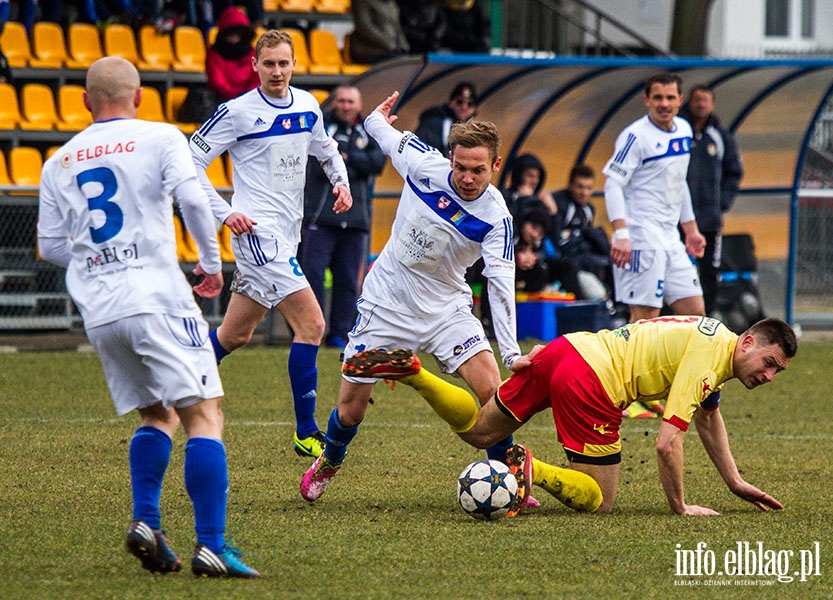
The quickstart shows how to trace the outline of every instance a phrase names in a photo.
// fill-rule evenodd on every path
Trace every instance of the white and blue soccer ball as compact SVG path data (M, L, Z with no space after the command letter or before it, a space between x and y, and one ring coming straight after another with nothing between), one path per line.
M498 461L485 459L473 463L467 466L460 475L457 482L457 494L460 505L466 513L477 519L486 520L495 520L505 516L512 507L517 497L518 489L518 483L515 477L504 463Z

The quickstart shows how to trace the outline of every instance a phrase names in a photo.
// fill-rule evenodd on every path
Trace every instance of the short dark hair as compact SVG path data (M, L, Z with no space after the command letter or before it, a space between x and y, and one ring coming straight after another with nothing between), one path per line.
M688 93L689 100L695 92L704 92L710 95L714 100L714 92L711 86L704 84L697 84L690 89Z
M651 88L654 84L660 84L665 85L672 84L676 84L678 89L678 93L682 94L682 79L678 74L670 72L661 72L652 76L645 81L644 94L646 97L650 96Z
M794 357L797 351L798 342L794 331L790 325L780 319L770 317L759 321L741 334L741 338L747 335L753 335L765 345L776 344L784 351L785 358L790 359Z
M449 97L449 101L459 98L466 98L470 99L472 103L476 105L478 101L477 93L474 85L468 82L460 82L453 88Z
M578 164L573 167L570 173L569 178L569 183L573 183L576 179L581 178L591 178L595 179L595 173L594 169L590 166L585 164Z

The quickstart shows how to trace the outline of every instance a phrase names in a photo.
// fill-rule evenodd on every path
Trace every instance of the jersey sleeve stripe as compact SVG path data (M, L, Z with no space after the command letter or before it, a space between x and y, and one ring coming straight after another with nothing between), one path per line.
M508 217L503 220L504 236L504 250L503 255L506 260L513 261L514 259L514 250L511 219L512 218Z
M625 144L623 148L618 152L614 158L613 162L618 163L623 162L636 139L636 137L633 133L629 133Z
M206 121L197 132L202 136L207 135L211 130L223 117L229 113L228 107L224 104L217 109L213 116Z

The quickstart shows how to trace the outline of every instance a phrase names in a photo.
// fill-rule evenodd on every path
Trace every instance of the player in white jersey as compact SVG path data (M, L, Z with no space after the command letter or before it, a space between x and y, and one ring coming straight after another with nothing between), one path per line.
M231 288L232 296L222 325L210 334L218 363L232 351L248 343L257 325L271 308L275 308L285 317L294 334L288 364L296 421L293 445L297 454L318 457L323 449L323 436L315 421L317 377L316 358L325 327L323 314L296 258L303 214L306 163L309 153L320 162L333 187L336 198L334 209L337 213L349 210L352 204L346 167L335 143L326 133L319 104L308 92L289 86L295 59L292 38L285 32L270 29L261 36L256 45L253 66L260 78L260 87L221 105L213 116L200 127L191 138L190 147L203 187L211 198L214 215L231 229L237 269ZM217 194L205 174L205 168L227 149L232 160L234 191L230 205Z
M134 516L127 537L127 547L149 571L179 571L182 563L169 546L161 527L159 500L172 446L172 438L181 420L188 439L185 448L185 485L193 503L197 543L191 566L194 575L254 578L260 575L240 560L238 551L225 543L225 530L228 476L220 402L223 391L211 346L207 344L208 329L177 260L171 194L179 201L186 224L199 245L199 261L194 273L205 277L193 290L204 297L218 296L223 286L218 242L208 201L200 186L182 134L174 126L135 120L142 95L138 71L126 60L111 56L94 62L87 74L84 101L95 122L67 143L44 164L40 193L38 245L42 257L67 269L67 287L82 315L89 340L100 355L109 388L119 415L137 409L142 420L131 441L129 455Z
M481 323L471 312L472 295L464 279L466 269L482 256L499 348L505 365L514 371L529 363L527 357L522 357L516 339L512 221L500 192L489 181L500 166L498 131L492 123L474 121L454 125L450 138L451 160L409 132L400 132L390 125L397 118L389 114L399 93L392 94L365 121L366 130L379 143L405 181L391 235L364 282L358 306L359 317L350 337L344 354L373 362L377 357L389 363L390 354L378 349L408 348L433 355L444 372L462 376L482 404L492 398L502 378ZM301 486L302 497L311 502L319 498L338 469L367 409L375 379L368 377L352 377L345 369L338 404L329 418L325 451L305 474ZM416 377L401 379L404 383L428 394L472 397L467 392L422 369ZM488 451L492 457L502 461L511 441L510 437ZM407 371L412 364L396 366Z
M604 191L607 215L613 227L611 251L616 299L630 307L630 322L659 316L664 302L675 314L705 316L705 307L696 267L688 255L702 257L705 247L705 239L697 227L686 177L689 162L692 133L689 123L676 116L683 101L681 77L673 73L659 73L646 80L643 99L648 113L625 128L617 138L613 155L603 169L606 179ZM637 402L630 406L627 412L631 417L655 417L663 411L660 403L651 403L648 408ZM678 223L685 236L685 244L679 239Z

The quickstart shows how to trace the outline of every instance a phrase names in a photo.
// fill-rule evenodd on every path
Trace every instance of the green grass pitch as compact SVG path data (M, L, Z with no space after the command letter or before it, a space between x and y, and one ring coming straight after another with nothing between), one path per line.
M829 598L833 587L833 518L830 488L833 450L830 422L832 342L804 342L789 369L769 385L750 392L734 381L727 384L721 404L735 458L744 477L784 502L785 511L764 513L730 494L702 449L694 427L686 434L686 501L720 510L720 517L681 517L670 514L657 476L654 443L657 420L634 420L623 423L624 459L616 512L607 516L578 515L538 488L539 510L494 522L474 521L456 505L455 479L465 465L484 456L458 439L410 388L381 384L341 472L322 499L310 506L299 497L299 481L311 461L297 457L291 449L292 406L286 369L287 347L256 347L235 352L220 368L225 387L226 442L230 467L228 533L263 577L256 581L193 579L188 569L194 538L191 510L182 477L184 434L178 433L162 498L163 526L185 565L181 574L149 575L123 547L131 510L127 452L137 416L116 417L96 354L45 352L0 354L0 599L116 598L659 598L696 594L698 598ZM564 465L549 412L538 415L515 435L541 458ZM323 428L334 405L340 380L337 351L321 350L317 421ZM761 575L717 576L740 547L749 560L764 562ZM807 581L797 581L802 559L811 559ZM429 357L424 364L438 372Z

